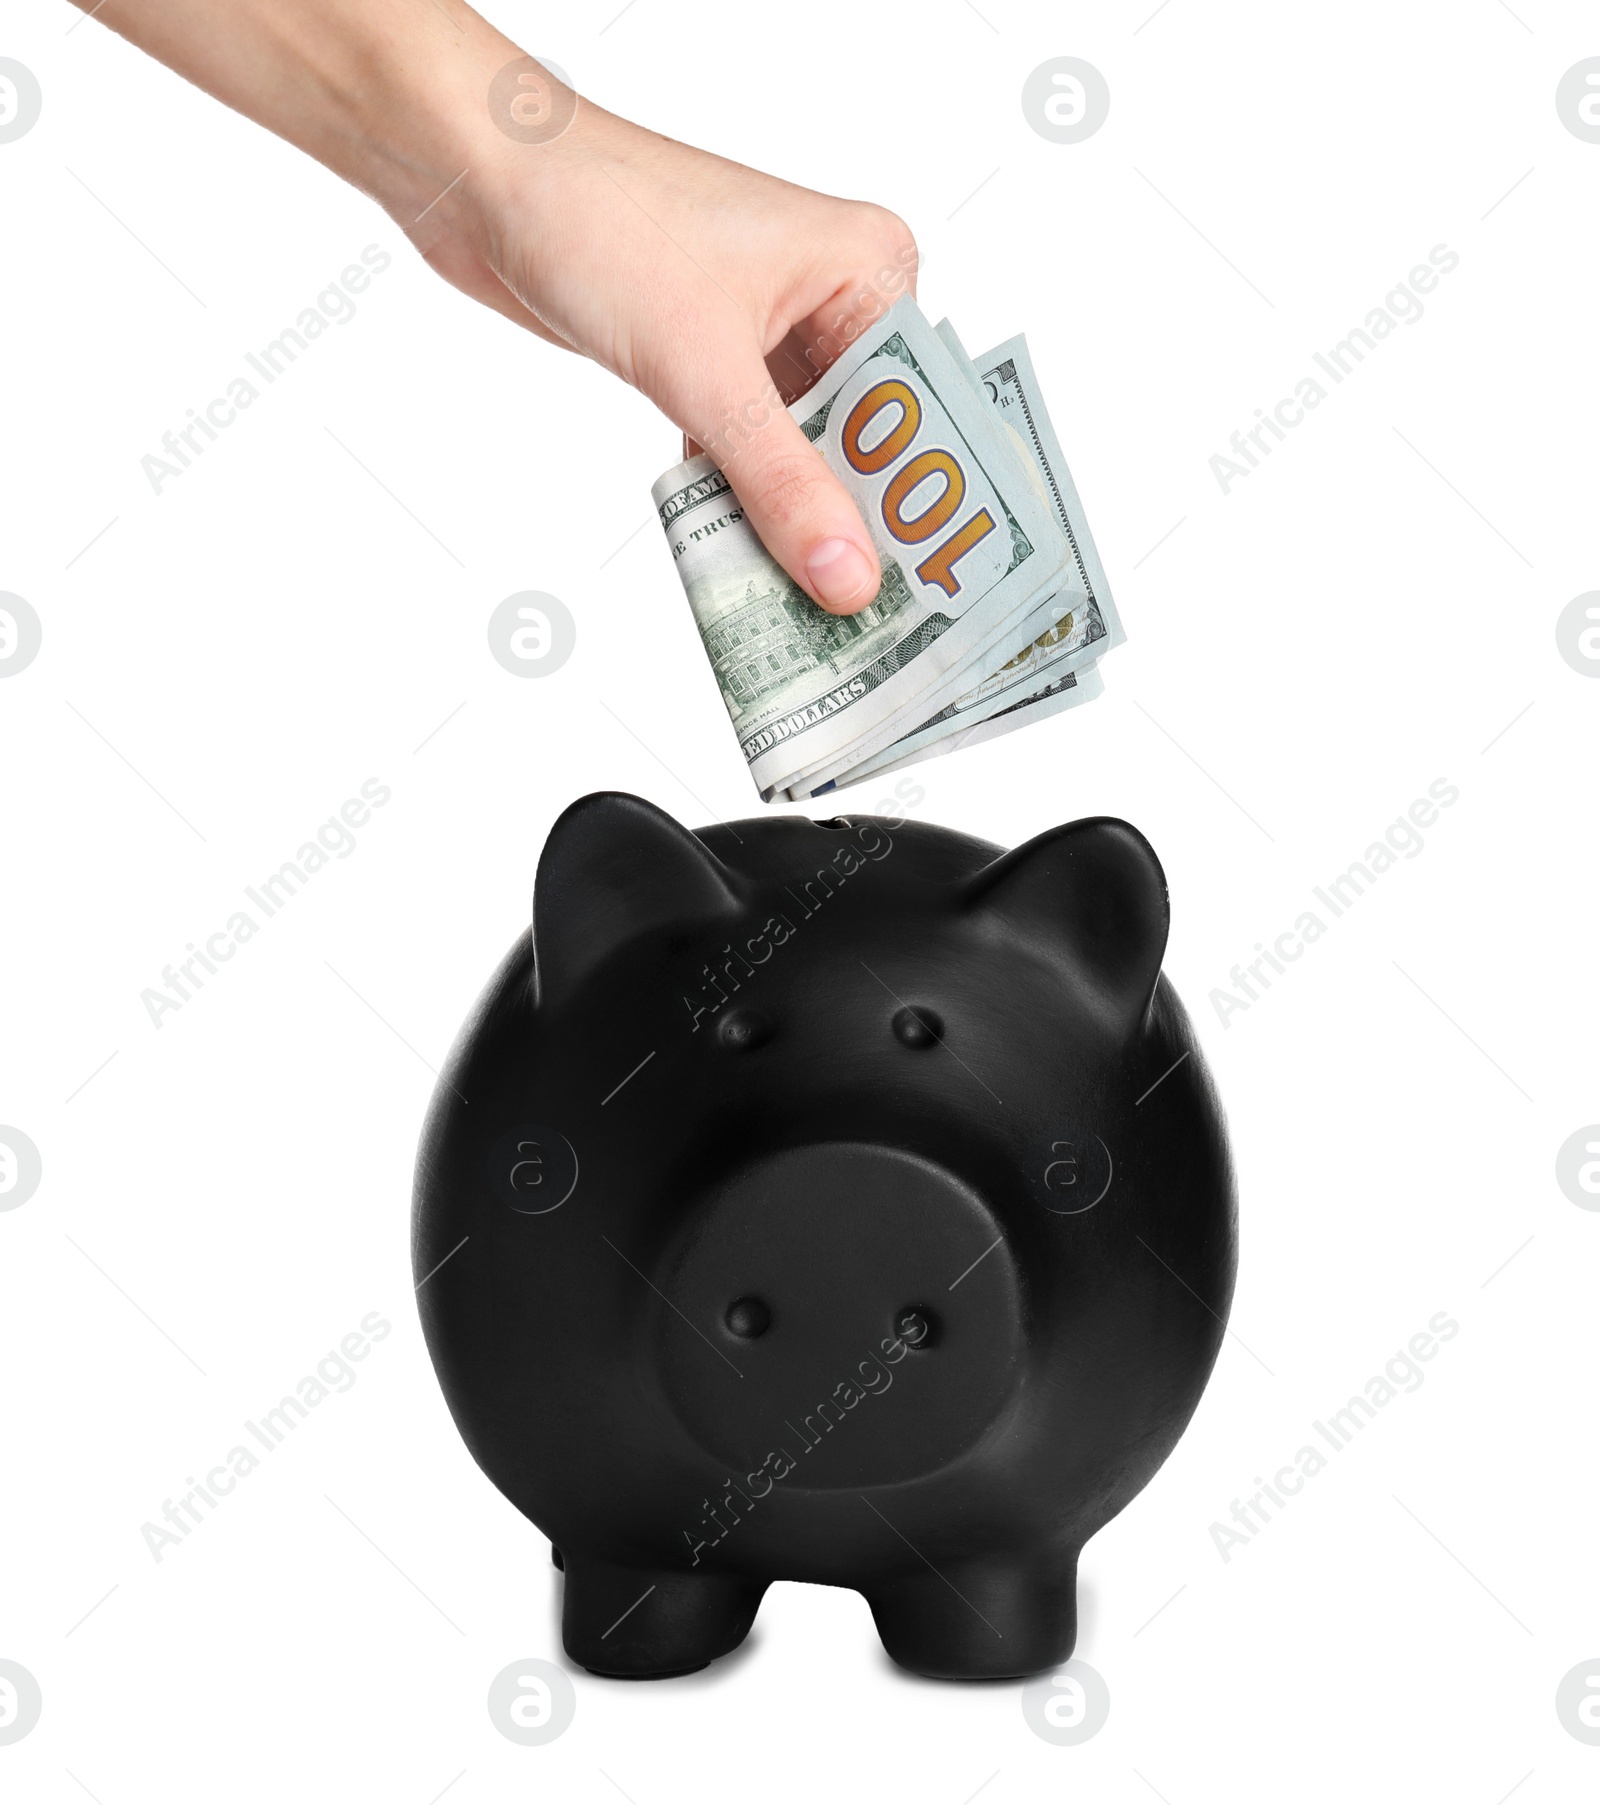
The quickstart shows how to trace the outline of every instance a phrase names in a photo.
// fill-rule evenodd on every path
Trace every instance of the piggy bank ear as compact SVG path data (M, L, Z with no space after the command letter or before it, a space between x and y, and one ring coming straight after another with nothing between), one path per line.
M970 882L969 908L998 924L1007 937L1054 961L1065 959L1085 986L1094 1012L1121 1035L1141 1025L1151 1003L1167 941L1169 914L1165 877L1152 848L1139 832L1121 820L1097 817L1053 829L993 861Z
M568 994L622 945L643 933L676 925L710 932L738 910L731 872L695 836L649 802L625 793L594 793L573 803L552 827L539 862L534 895L533 934L538 995L543 1002Z

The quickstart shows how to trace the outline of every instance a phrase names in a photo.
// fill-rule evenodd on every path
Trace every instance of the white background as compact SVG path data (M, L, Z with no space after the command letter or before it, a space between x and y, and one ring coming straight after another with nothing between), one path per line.
M843 14L655 1L489 10L610 109L804 183L892 205L920 235L923 303L979 349L1025 327L1129 631L1098 704L919 771L922 817L1010 844L1080 814L1125 815L1158 847L1174 899L1168 973L1192 1008L1230 1115L1241 1183L1242 1273L1230 1336L1195 1422L1153 1485L1086 1550L1079 1649L1111 1689L1107 1727L1071 1749L1034 1735L1013 1686L940 1687L891 1669L855 1594L779 1584L744 1652L687 1681L628 1687L576 1674L576 1722L542 1749L504 1740L484 1709L489 1680L514 1659L561 1656L548 1548L475 1469L448 1421L416 1325L406 1243L411 1160L433 1073L469 1003L524 920L537 853L552 818L590 788L633 789L695 825L757 810L664 547L647 521L649 482L678 455L676 432L609 376L537 343L438 283L367 200L53 0L16 0L0 41L43 85L40 124L0 150L4 314L0 582L39 611L44 651L0 692L4 926L0 1115L40 1145L43 1185L0 1223L5 1547L0 1650L40 1679L44 1718L0 1757L0 1786L19 1801L317 1797L431 1800L883 1797L964 1800L1345 1797L1356 1787L1475 1803L1593 1798L1600 1756L1560 1727L1554 1688L1600 1649L1593 1428L1597 1216L1556 1186L1557 1147L1600 1114L1595 1055L1595 727L1600 690L1557 656L1556 615L1597 576L1594 333L1600 152L1561 127L1555 83L1600 44L1593 8L1550 0L1304 6L1129 0L1059 10L1008 0L860 5ZM159 497L139 464L372 242L394 256L350 323L330 332ZM371 1310L395 1331L261 1469L158 1565L139 1531ZM394 793L338 860L157 1031L139 996L372 776ZM1227 496L1207 465L1440 243L1461 259L1425 305ZM1461 799L1265 996L1223 1024L1207 998L1440 777ZM1460 1334L1287 1509L1225 1563L1210 1532L1441 1309ZM489 610L529 587L563 597L578 621L577 653L559 675L521 682L488 656ZM1109 123L1078 146L1044 142L1019 107L1027 73L1063 53L1087 58L1111 84Z

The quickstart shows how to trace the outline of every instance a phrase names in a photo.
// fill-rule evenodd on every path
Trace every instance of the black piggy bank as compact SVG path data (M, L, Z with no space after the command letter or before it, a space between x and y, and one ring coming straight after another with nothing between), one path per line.
M866 816L750 820L691 832L637 797L596 793L573 804L552 829L538 868L532 919L480 1000L444 1071L420 1143L412 1248L422 1324L443 1391L468 1448L497 1488L551 1538L564 1576L563 1639L570 1658L599 1675L650 1677L693 1671L744 1640L768 1583L783 1578L859 1589L893 1660L923 1675L956 1678L1023 1676L1065 1660L1074 1646L1079 1549L1151 1479L1195 1409L1223 1336L1237 1259L1233 1183L1221 1112L1182 1004L1159 972L1169 926L1165 878L1148 842L1124 822L1096 818L1053 829L1012 852L930 825Z

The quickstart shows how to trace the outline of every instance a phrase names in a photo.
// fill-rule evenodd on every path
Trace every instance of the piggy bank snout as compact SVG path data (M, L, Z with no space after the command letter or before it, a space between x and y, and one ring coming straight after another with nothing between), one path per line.
M824 1487L890 1483L933 1472L978 1440L1006 1405L1020 1368L1023 1314L1019 1274L1006 1235L981 1195L954 1174L920 1157L874 1145L828 1143L791 1149L744 1166L694 1206L662 1261L656 1333L661 1377L672 1405L693 1438L720 1462L749 1475L765 1470L788 1485Z

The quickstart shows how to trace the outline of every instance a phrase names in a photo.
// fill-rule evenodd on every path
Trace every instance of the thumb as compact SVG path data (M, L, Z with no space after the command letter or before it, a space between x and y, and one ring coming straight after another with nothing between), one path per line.
M712 392L684 411L691 416L690 433L717 460L766 549L811 598L832 614L853 614L873 600L882 578L879 560L855 502L784 407L764 363L752 347L751 360L717 381Z

